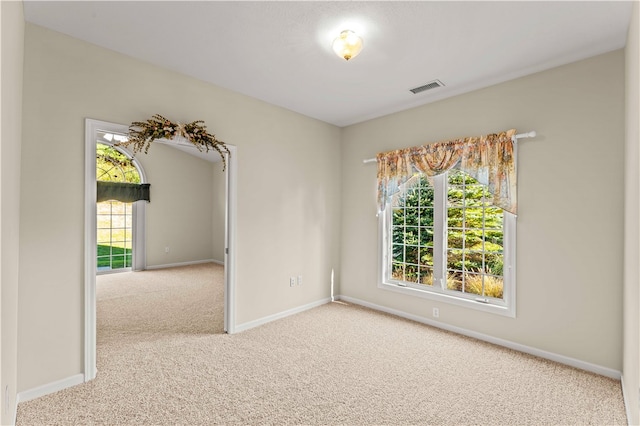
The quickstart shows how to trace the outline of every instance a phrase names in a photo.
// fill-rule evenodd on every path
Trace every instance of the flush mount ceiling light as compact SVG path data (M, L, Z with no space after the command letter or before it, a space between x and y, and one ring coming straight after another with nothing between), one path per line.
M338 37L334 39L332 46L335 53L340 57L348 61L359 54L363 46L363 39L350 30L343 30Z

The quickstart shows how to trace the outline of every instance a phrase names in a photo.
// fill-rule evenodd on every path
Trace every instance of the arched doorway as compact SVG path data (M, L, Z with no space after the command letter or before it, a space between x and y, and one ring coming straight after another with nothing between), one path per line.
M85 209L84 222L85 236L84 275L85 281L84 304L84 382L90 381L96 377L96 279L97 263L96 248L97 244L96 235L97 204L96 183L96 147L99 133L126 135L128 131L128 126L91 119L85 119ZM225 189L225 233L224 286L224 330L231 334L235 333L235 297L236 251L237 181L237 148L232 145L227 145L231 153L226 156ZM144 251L144 244L136 244L136 241L145 242L144 225L137 228L133 227L133 237L132 270L145 270L146 255ZM144 216L145 202L140 202L134 214ZM147 182L142 169L138 168L143 182Z

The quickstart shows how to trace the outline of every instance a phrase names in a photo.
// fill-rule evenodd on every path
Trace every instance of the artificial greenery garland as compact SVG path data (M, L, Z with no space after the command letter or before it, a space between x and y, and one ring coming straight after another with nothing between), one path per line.
M174 123L159 114L155 114L145 122L132 122L129 128L129 140L115 144L127 146L133 145L134 154L143 151L146 155L152 142L157 139L173 139L176 137L183 137L194 145L198 150L207 152L212 149L216 150L220 154L223 164L223 171L226 167L226 161L225 154L231 154L225 143L219 140L213 135L207 132L204 121L200 120L186 124Z

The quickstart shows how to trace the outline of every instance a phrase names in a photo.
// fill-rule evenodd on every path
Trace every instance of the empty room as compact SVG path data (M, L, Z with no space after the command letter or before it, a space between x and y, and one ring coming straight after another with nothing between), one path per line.
M457 1L379 2L71 1L1 1L1 62L0 199L1 313L0 380L2 425L411 424L640 424L640 4L636 1L507 2Z

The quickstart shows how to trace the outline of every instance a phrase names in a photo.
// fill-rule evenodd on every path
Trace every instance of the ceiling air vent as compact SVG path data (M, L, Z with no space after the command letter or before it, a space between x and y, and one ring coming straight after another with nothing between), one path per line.
M444 85L441 81L437 80L433 81L419 87L414 88L409 90L413 93L416 94L421 92L439 87L443 87Z

